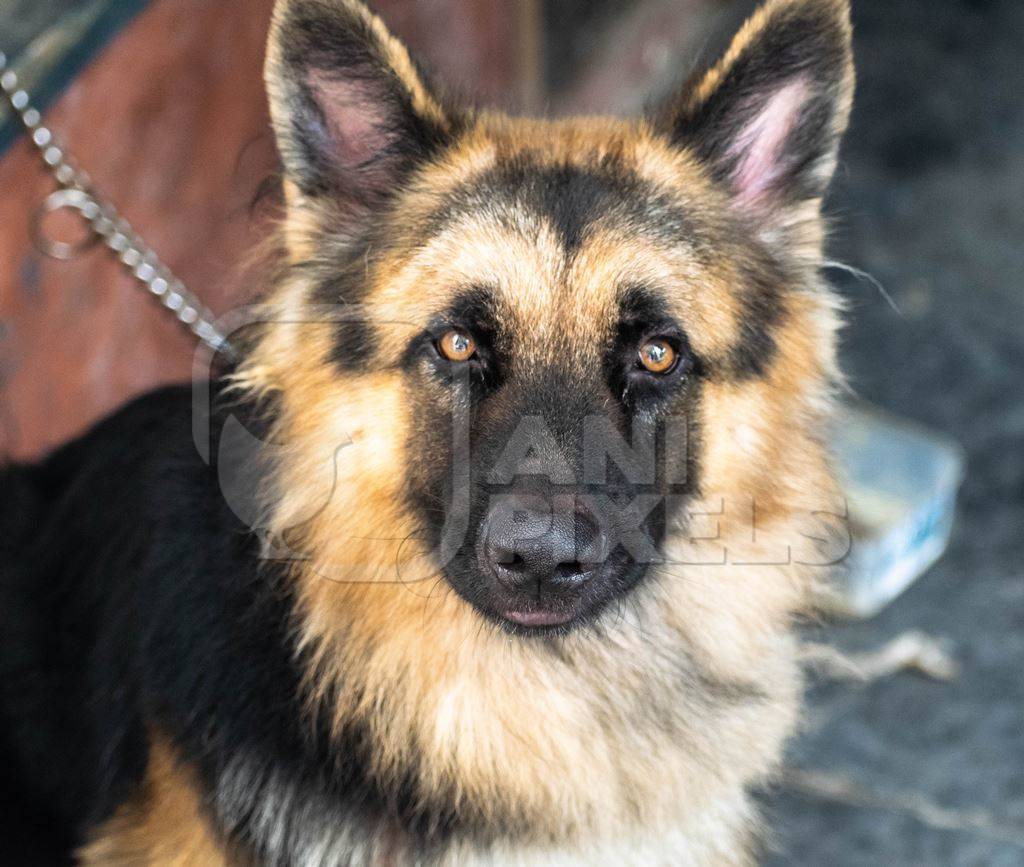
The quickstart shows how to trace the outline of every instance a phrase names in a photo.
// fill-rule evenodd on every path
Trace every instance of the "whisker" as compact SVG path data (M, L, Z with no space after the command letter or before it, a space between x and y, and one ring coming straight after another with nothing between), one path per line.
M904 319L906 317L891 295L879 281L869 273L850 265L834 260L828 260L821 263L824 269L838 270L849 274L855 278L868 283L874 287L897 315Z

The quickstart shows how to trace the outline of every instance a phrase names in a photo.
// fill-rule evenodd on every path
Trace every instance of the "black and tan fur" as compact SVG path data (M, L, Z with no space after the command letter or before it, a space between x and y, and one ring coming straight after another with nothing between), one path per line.
M257 336L219 395L215 420L233 413L275 445L258 469L264 537L290 553L271 561L218 495L216 470L201 462L190 439L188 394L170 392L146 398L39 466L6 471L22 517L9 521L4 591L23 618L6 643L4 711L26 775L83 834L82 860L92 864L748 864L759 833L750 791L770 779L797 719L800 685L790 624L835 553L819 550L839 507L823 442L835 384L836 304L819 277L824 231L820 210L853 94L846 0L770 0L741 31L723 59L650 119L526 120L460 108L436 93L380 21L354 0L281 0L271 34L266 78L286 176L281 275L262 308ZM659 563L625 564L581 602L578 623L543 632L503 624L471 551L487 476L523 417L544 419L559 457L578 469L579 422L588 415L652 437L681 482L655 477L648 488L674 497L643 525L658 542ZM650 384L621 367L644 328L670 333L689 363L673 379ZM436 334L453 325L473 330L488 353L463 383L431 353ZM468 544L439 559L458 486L467 486ZM470 462L452 457L459 419L469 425ZM668 418L685 420L685 444L663 433Z

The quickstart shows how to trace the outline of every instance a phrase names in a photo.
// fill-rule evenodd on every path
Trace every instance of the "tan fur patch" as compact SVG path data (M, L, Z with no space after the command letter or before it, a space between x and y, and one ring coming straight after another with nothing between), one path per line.
M102 867L227 867L245 863L230 853L212 830L204 813L200 791L194 774L177 760L169 743L159 735L152 739L146 775L140 791L121 807L113 817L93 832L90 842L77 853L82 864Z

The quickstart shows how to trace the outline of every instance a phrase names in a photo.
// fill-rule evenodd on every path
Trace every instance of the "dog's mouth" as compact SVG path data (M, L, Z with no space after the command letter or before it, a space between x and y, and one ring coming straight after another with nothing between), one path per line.
M512 609L503 611L501 616L512 625L532 629L546 629L556 627L563 627L571 623L579 614L578 605L567 608L563 606L556 608L530 608Z
M570 621L574 615L570 612L540 611L508 611L504 613L504 617L511 622L522 626L533 627L546 627L563 625Z
M452 586L488 620L515 636L566 635L596 620L606 609L631 591L647 571L644 565L630 561L626 556L616 556L582 586L554 588L542 586L512 588L473 568L462 573L470 580L455 580Z

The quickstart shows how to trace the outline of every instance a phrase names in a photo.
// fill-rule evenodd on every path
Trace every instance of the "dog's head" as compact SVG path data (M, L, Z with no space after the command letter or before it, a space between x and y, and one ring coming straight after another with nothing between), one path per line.
M852 90L846 4L837 0L774 0L745 27L724 58L651 119L527 121L454 107L432 89L381 21L356 2L295 0L278 6L267 69L274 122L285 166L289 271L275 301L281 322L264 342L260 364L274 366L292 420L293 478L283 487L280 526L307 524L309 545L331 553L325 566L340 582L393 581L410 586L437 574L483 616L519 632L565 631L598 615L666 561L666 538L689 524L687 509L698 495L753 499L767 512L779 507L816 423L832 371L833 316L827 295L818 287L822 231L819 205L834 167Z
M341 729L356 727L373 745L373 774L441 815L450 808L507 832L524 824L555 836L599 824L605 816L670 815L766 773L791 722L798 682L786 625L810 586L807 564L828 562L818 515L833 508L833 486L823 443L835 380L835 304L820 278L823 231L821 205L850 107L852 74L846 0L771 0L743 29L724 57L648 119L534 121L459 108L431 87L379 19L351 0L285 0L276 13L266 73L285 176L284 268L265 309L267 323L238 377L259 394L275 393L276 463L266 494L273 539L295 556L298 640L310 652L309 683Z

